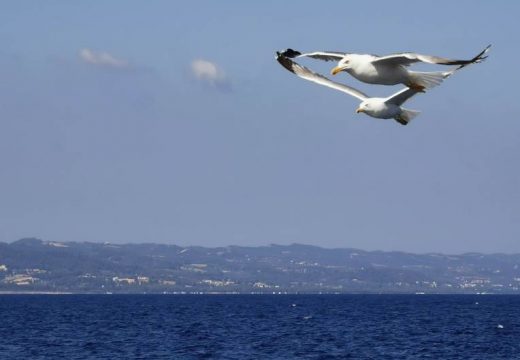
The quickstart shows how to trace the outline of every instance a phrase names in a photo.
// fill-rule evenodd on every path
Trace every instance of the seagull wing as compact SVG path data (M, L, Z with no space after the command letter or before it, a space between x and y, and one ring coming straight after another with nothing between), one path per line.
M304 57L308 57L325 61L340 61L346 55L346 53L327 51L320 51L302 54L301 52L291 49L287 49L280 54L288 58Z
M386 64L408 66L414 63L420 62L443 65L459 65L461 68L470 64L478 63L487 58L486 54L492 45L488 45L484 50L470 60L463 60L449 59L436 56L424 55L413 53L403 53L395 54L379 57L371 62L375 64Z
M281 53L277 53L277 61L285 68L299 77L309 81L341 91L350 95L357 98L362 101L368 98L368 96L360 91L357 90L346 85L335 82L321 75L314 72L309 69L294 62L290 59L286 57Z
M390 104L394 104L400 106L407 100L415 95L421 91L415 90L407 87L403 89L392 95L385 100L385 103Z

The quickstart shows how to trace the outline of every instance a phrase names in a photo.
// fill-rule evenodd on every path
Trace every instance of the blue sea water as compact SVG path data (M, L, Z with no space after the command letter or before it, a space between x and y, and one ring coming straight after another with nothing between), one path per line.
M0 359L356 359L520 359L520 296L422 295L2 295L0 299Z

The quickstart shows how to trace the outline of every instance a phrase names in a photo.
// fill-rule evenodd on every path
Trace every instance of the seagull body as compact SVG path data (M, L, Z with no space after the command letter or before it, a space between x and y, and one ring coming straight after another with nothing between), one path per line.
M369 84L390 85L402 84L420 91L431 88L441 83L444 79L450 75L450 72L421 72L411 71L402 65L389 65L384 62L381 63L376 56L364 54L349 54L343 58L332 71L333 76L342 71L345 71L358 80Z
M486 58L485 54L489 51L490 45L471 60L457 60L444 58L436 56L424 55L413 53L402 53L380 56L365 54L353 54L337 52L323 52L321 51L303 54L292 49L288 49L282 53L285 57L292 58L307 57L327 61L338 61L337 66L331 70L332 76L344 71L360 81L371 84L390 85L403 84L419 91L424 91L440 84L446 78L451 75L452 71L442 72L422 72L412 71L407 68L411 65L418 62L442 65L457 65L459 69L473 63L478 63L482 61Z
M282 66L299 77L312 82L341 91L362 101L356 111L358 113L364 113L372 117L382 119L394 119L402 125L407 125L419 112L414 110L404 109L401 105L410 98L422 91L412 88L405 88L386 98L371 97L356 89L333 81L322 75L318 74L303 66L296 63L282 53L277 52L277 60Z
M406 68L402 66L398 66L391 68L374 62L377 58L376 56L365 54L350 54L341 59L341 65L336 66L332 71L333 75L335 75L341 71L345 71L360 81L371 84L390 85L394 85L406 82L407 83L411 83L411 77Z

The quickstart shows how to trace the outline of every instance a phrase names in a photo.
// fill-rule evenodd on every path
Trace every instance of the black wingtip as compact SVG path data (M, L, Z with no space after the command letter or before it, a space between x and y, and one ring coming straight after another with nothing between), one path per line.
M282 55L288 58L293 58L298 56L301 55L301 52L294 50L290 48L289 48L282 52Z
M485 49L471 60L472 63L476 63L480 62L484 60L489 56L487 55L486 55L489 50L491 46L491 44L489 44Z
M456 69L459 70L469 65L482 62L488 58L488 55L486 55L492 45L490 44L483 49L480 53L470 60L468 60L454 65L461 65Z
M294 72L293 66L294 64L289 58L285 56L284 52L280 53L281 52L276 52L277 55L276 60L285 68L291 72L295 73Z

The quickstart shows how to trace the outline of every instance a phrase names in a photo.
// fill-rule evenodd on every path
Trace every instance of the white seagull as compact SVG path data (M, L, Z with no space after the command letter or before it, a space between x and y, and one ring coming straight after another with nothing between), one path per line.
M407 87L386 98L382 98L370 97L358 90L349 86L335 82L322 75L318 74L303 66L296 63L278 51L276 60L285 68L299 77L309 81L341 91L361 100L360 104L355 113L364 113L374 118L387 119L393 118L402 125L407 125L413 118L419 114L419 111L402 108L402 104L416 94L423 91L413 88ZM456 70L452 70L447 76L451 75Z
M424 55L409 52L380 56L365 54L353 54L349 53L320 51L303 54L297 51L290 49L285 50L282 55L289 58L307 57L327 61L338 61L338 65L331 70L332 76L344 71L360 81L371 84L390 85L403 84L420 92L438 85L447 77L451 75L451 72L420 72L408 70L407 67L414 63L420 62L432 64L445 65L457 65L459 69L473 63L478 63L487 58L486 53L490 50L491 44L477 55L469 60L461 60L449 59L436 56Z

